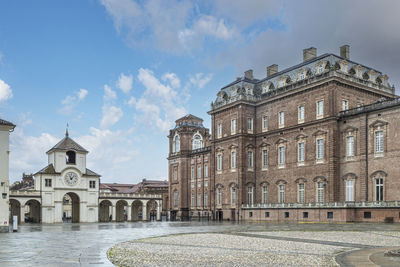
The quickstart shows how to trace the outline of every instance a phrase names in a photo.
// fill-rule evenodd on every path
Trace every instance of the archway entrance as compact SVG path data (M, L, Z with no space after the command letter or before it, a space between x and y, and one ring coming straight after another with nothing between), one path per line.
M146 209L147 211L147 219L150 221L154 221L156 220L157 210L157 202L154 200L149 200L147 203Z
M32 200L27 201L25 205L25 219L24 217L25 223L40 223L41 221L41 207L40 202L34 199L30 199Z
M116 221L119 222L123 222L128 220L128 211L127 213L128 203L124 200L119 200L116 204Z
M13 222L13 216L18 216L18 224L22 223L21 222L21 218L20 219L21 211L21 207L20 202L14 199L10 199L9 202L10 217L9 220L10 226ZM23 218L22 218L23 221L25 219Z
M139 200L135 200L132 204L132 221L137 221L142 220L143 216L142 215L142 209L143 203Z
M110 222L112 219L112 203L108 200L104 200L100 202L99 209L99 221L102 222Z
M66 194L65 194L63 198L62 217L63 222L66 222L79 223L80 219L80 200L78 195L74 193L70 192Z

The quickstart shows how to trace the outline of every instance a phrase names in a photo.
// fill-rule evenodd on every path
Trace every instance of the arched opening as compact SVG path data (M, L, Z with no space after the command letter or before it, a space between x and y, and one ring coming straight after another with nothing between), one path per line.
M63 198L62 217L63 222L66 222L79 223L80 219L80 200L78 195L74 193L70 192L66 194L65 194Z
M76 164L76 153L73 151L67 151L66 154L66 163L69 164Z
M40 223L41 221L41 206L38 200L33 199L28 201L27 201L25 205L25 219L24 217L25 223Z
M18 224L22 223L21 222L20 213L21 215L21 206L19 201L12 199L10 199L9 202L10 217L9 220L10 226L13 222L13 216L18 216Z
M138 221L142 220L143 216L142 215L142 209L143 203L139 200L135 200L132 204L132 221Z
M180 136L176 133L173 139L172 152L175 153L180 152Z
M119 200L116 204L116 221L119 222L123 222L128 220L128 211L127 213L128 203L124 200Z
M99 221L102 222L108 222L112 221L112 203L108 200L104 200L100 202L99 207Z
M157 211L157 202L154 200L149 200L146 205L147 215L147 217L149 221L156 221Z
M203 140L201 136L201 135L196 133L193 138L192 141L192 150L203 148Z

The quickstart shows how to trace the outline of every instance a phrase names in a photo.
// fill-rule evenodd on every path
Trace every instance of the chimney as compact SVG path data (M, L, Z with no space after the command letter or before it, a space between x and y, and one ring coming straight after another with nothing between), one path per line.
M317 52L316 48L312 47L311 47L307 49L303 49L303 62L305 62L314 58L317 56Z
M350 51L349 52L350 48L349 45L344 45L340 47L340 56L346 59L349 59L349 55Z
M267 77L269 77L274 74L278 72L278 65L276 64L274 64L267 67Z
M252 80L254 79L253 74L253 70L251 69L244 72L245 79L246 78Z

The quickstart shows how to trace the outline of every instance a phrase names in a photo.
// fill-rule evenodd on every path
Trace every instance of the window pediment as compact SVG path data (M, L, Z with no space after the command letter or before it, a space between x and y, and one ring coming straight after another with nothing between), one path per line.
M268 181L264 181L260 183L261 188L263 186L269 186L270 185Z
M287 181L283 180L284 179L280 179L276 181L276 185L285 184L287 184Z
M297 141L302 139L306 139L308 136L302 133L298 135L297 135L295 139L297 140Z
M229 149L232 149L230 150L238 148L238 145L237 144L233 144L229 146Z
M247 147L245 148L249 149L253 149L256 147L252 144L249 144L245 146Z
M231 182L229 185L229 187L237 188L238 186L238 184L234 182Z
M217 188L224 188L224 185L219 183L214 186Z
M247 182L245 185L246 187L253 186L253 188L255 184L252 182Z
M387 173L381 170L380 170L373 172L370 176L371 178L382 177L386 177L388 176Z
M352 126L348 126L341 132L344 133L349 133L358 131L358 128Z
M307 181L307 179L302 177L303 178L299 178L295 180L295 183L306 183Z
M350 180L355 179L353 180L357 179L357 175L353 173L349 173L345 174L342 178L344 180Z
M320 129L318 130L317 131L313 133L313 137L314 136L326 135L328 132L325 130Z
M327 183L327 179L323 176L315 176L317 177L313 178L313 182L323 182Z
M216 150L217 152L221 152L225 150L221 147L217 147Z
M259 146L260 147L265 147L270 146L270 143L266 142L262 142Z
M280 138L274 143L278 145L279 144L287 143L289 141L287 139L280 137L282 138Z
M371 123L369 127L372 128L376 128L384 126L388 124L388 122L383 120L376 120L375 122Z

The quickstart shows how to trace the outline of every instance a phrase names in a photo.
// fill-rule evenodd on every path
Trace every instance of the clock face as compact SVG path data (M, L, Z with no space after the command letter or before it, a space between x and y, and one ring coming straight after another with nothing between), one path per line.
M70 185L74 185L77 184L78 178L77 174L73 172L67 172L65 175L64 179L66 183L66 184Z

